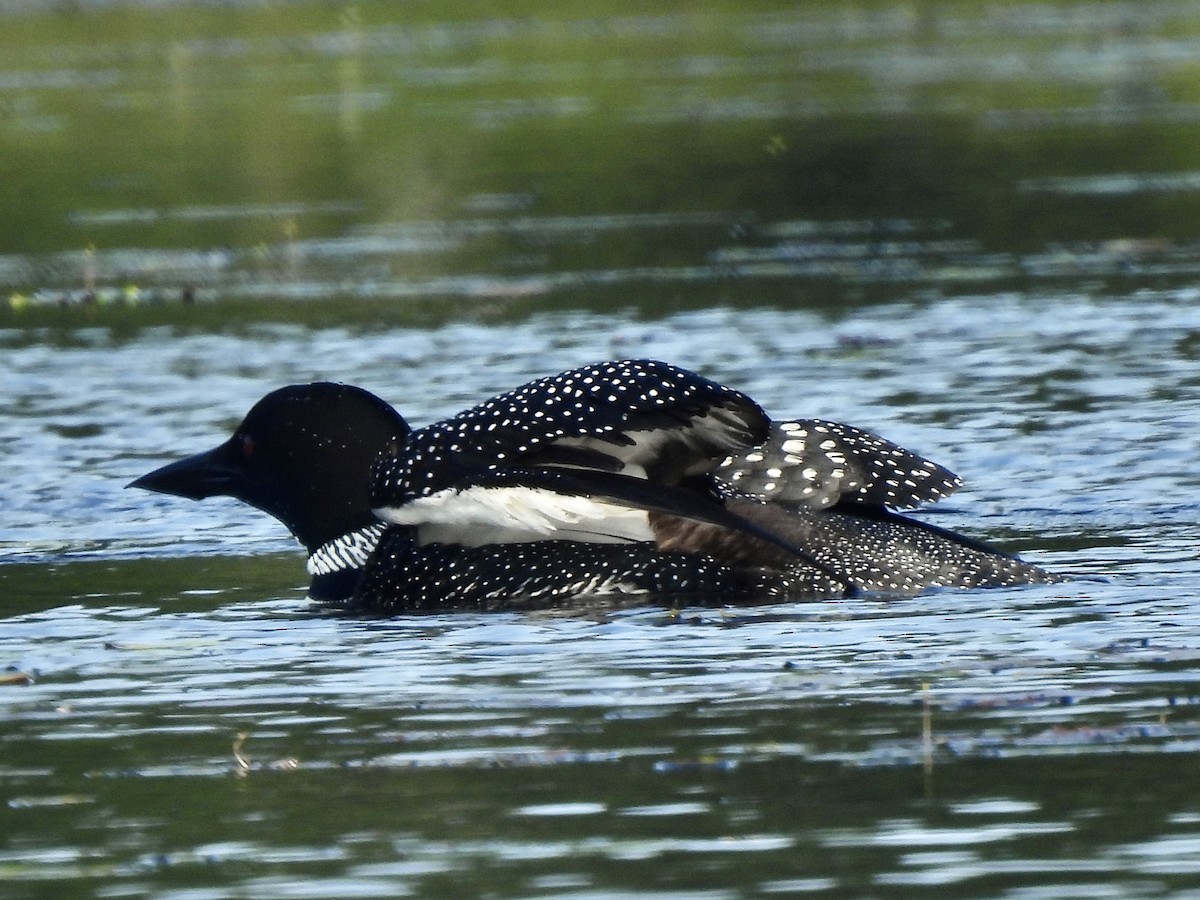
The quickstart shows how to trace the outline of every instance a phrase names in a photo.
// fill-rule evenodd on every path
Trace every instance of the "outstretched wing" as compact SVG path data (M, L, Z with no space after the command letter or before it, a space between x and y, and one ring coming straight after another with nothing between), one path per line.
M805 505L820 510L847 501L904 510L935 501L961 487L961 479L947 469L867 431L829 421L813 419L773 423L768 439L761 445L729 456L712 474L715 478L738 492L766 500Z
M643 515L630 516L630 498L624 481L553 481L531 474L540 471L609 473L669 486L688 476L708 472L728 456L761 443L769 433L769 419L747 396L677 367L653 360L626 360L588 366L535 381L412 434L403 447L377 461L372 478L372 507L386 521L427 527L422 540L477 542L486 539L479 529L490 528L493 542L569 537L582 540L649 540ZM603 485L621 484L620 496L608 496ZM587 494L573 494L575 484L586 484Z

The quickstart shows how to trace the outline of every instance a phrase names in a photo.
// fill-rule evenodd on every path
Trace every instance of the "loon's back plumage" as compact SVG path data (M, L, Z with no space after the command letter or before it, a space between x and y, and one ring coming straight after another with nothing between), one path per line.
M260 401L230 441L213 451L160 469L133 482L135 486L197 498L220 492L238 497L281 518L308 548L313 598L384 611L557 605L599 596L672 603L741 603L842 596L860 589L914 593L929 586L992 586L1046 581L1050 576L1034 565L894 512L939 499L962 484L952 472L869 432L821 419L773 422L750 397L685 370L652 360L628 360L583 367L535 381L416 432L374 395L346 386L318 384L281 389ZM244 448L285 445L291 479L328 480L331 466L354 494L353 511L332 534L310 488L263 474L271 460L251 461ZM321 411L321 425L304 423L296 398Z

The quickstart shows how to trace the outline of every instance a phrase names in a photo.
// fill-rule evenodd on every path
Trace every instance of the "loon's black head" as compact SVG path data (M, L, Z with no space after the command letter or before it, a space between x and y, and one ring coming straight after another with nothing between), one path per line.
M129 486L198 500L217 495L231 496L271 514L284 524L311 553L327 542L376 522L370 510L369 487L371 466L377 456L391 445L402 445L412 429L386 402L366 391L349 385L320 382L285 387L264 396L249 412L228 441L210 450L175 462L135 479Z

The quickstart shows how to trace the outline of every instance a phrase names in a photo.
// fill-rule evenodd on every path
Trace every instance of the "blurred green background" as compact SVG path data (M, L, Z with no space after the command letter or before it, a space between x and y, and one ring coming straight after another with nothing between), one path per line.
M1071 274L1086 262L1097 274L1192 277L1200 167L1200 5L1187 2L877 2L635 4L285 2L210 4L0 3L0 285L10 309L155 299L254 304L257 316L315 315L272 304L299 299L369 299L373 308L418 310L440 297L463 301L435 307L451 316L479 306L501 313L532 303L850 302L915 284L953 291L976 282L1043 276L1047 261ZM867 266L913 257L916 240L917 257L937 256L937 271L873 277ZM835 250L848 239L868 242L856 251ZM356 315L344 305L317 315Z

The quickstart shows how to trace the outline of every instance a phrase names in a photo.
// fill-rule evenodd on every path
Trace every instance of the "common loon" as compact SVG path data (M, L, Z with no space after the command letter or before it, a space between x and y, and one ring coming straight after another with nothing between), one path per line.
M835 598L866 590L910 595L930 586L987 587L1054 581L1048 572L997 549L895 512L940 499L962 485L952 472L867 431L818 419L774 421L748 396L686 370L655 360L625 360L590 365L528 383L442 421L414 430L389 404L359 387L324 382L284 387L261 398L225 444L138 477L130 486L196 499L219 495L233 496L278 518L307 549L312 599L377 612L535 608L593 601L704 605Z

